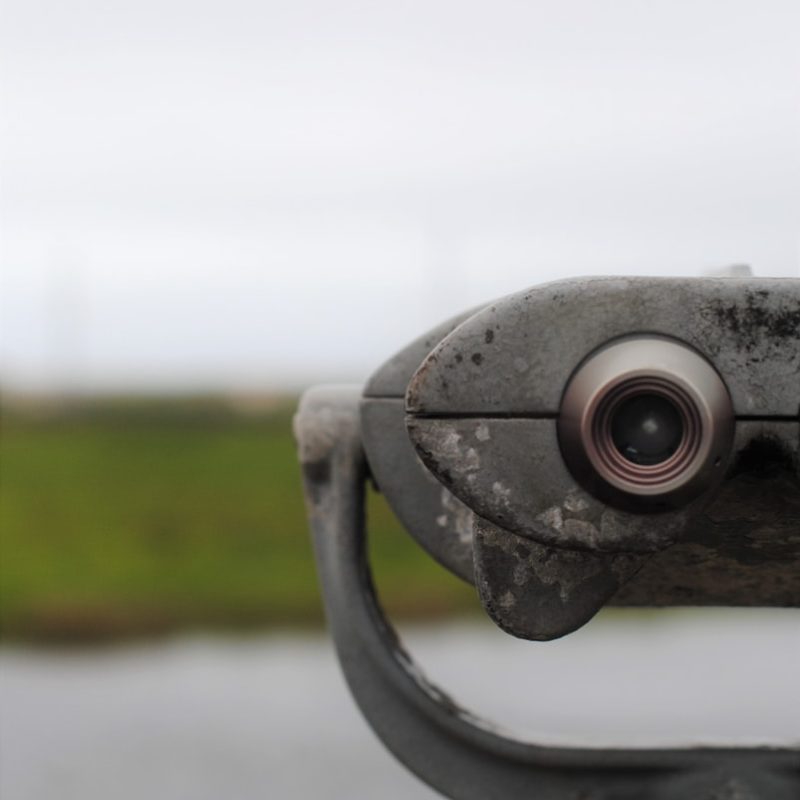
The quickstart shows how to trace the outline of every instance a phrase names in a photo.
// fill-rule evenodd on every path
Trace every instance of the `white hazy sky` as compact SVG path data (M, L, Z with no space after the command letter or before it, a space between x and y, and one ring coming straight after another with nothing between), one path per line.
M800 275L800 4L796 0L635 2L628 0L350 2L246 0L4 0L0 19L2 291L1 383L18 390L229 390L289 388L318 380L360 380L407 340L452 312L538 282L571 275L614 273L694 275L732 263L750 263L758 275Z

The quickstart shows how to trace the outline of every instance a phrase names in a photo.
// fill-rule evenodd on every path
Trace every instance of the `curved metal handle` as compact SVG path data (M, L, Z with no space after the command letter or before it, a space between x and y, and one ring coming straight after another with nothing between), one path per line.
M788 800L800 796L800 750L745 749L646 750L550 748L529 744L504 736L460 707L442 691L428 682L405 650L381 610L375 594L366 551L364 488L367 471L359 430L359 389L355 387L319 387L304 394L295 423L317 563L327 617L343 672L356 702L374 731L392 753L423 781L455 800L513 800L532 797L542 800L629 800L645 798L711 798Z

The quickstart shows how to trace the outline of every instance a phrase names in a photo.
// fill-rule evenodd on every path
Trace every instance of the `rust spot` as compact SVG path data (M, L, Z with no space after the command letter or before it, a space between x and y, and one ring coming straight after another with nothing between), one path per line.
M483 357L481 353L474 353L471 357L472 362L476 365L480 365L483 361Z

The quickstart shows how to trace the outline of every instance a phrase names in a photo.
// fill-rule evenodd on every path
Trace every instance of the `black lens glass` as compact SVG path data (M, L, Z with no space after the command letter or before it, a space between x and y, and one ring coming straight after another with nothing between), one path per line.
M680 445L684 432L681 416L672 402L661 396L654 394L642 394L623 401L614 413L611 422L611 434L613 442L618 451L629 461L635 464L645 466L655 465L665 461L675 453Z

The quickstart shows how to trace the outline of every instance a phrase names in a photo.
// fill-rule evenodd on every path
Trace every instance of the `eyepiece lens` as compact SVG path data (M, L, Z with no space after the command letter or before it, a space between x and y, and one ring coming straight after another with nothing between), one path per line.
M614 412L611 421L611 437L615 447L627 460L636 465L649 466L662 463L671 457L678 450L684 435L684 427L680 413L671 401L657 394L642 394L630 398L622 402Z

